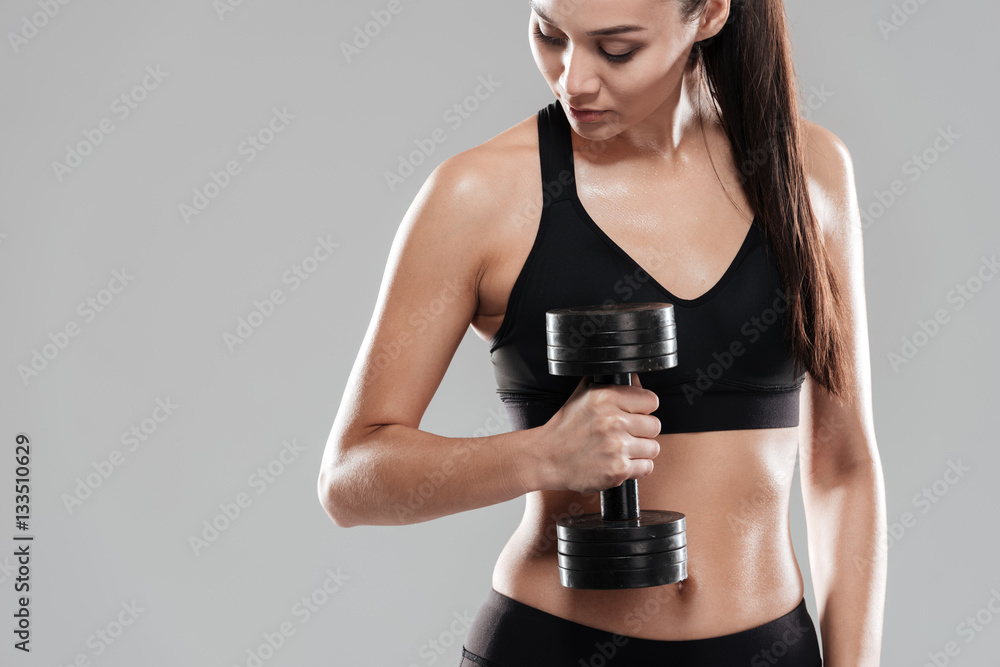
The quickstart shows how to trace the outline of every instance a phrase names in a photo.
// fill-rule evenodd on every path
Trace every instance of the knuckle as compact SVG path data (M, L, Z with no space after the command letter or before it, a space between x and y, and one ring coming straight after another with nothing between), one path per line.
M627 474L608 474L603 488L608 489L613 488L621 485L627 478Z
M593 403L600 404L604 400L605 394L603 385L593 384L588 384L588 397Z
M612 468L612 475L616 481L615 484L618 485L628 477L629 467L629 460L623 456L616 459Z
M626 426L626 420L623 414L610 414L608 415L603 415L597 419L597 429L601 434L610 435L615 434L623 431Z

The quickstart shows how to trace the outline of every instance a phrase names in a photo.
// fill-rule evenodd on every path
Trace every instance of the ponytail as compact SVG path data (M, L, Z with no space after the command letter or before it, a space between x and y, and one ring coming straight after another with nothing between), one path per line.
M847 381L848 323L843 292L827 256L820 227L811 209L804 166L805 147L787 21L782 0L732 0L728 22L714 37L695 43L690 55L714 99L717 117L728 136L746 196L757 215L763 237L774 251L787 298L784 331L796 360L795 375L804 367L816 381L841 399L854 397ZM702 11L707 0L678 0L683 21L688 22Z

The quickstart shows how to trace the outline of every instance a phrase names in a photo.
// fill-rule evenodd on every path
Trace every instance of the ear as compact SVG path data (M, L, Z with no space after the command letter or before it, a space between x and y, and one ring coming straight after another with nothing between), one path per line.
M708 39L719 33L730 18L730 0L708 0L703 10L698 23L698 30L695 36L695 41L700 41ZM743 0L737 0L738 3Z

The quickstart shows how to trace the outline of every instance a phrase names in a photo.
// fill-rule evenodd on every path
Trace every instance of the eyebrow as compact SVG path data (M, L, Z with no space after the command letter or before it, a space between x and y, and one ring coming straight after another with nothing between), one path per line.
M645 30L645 28L637 25L620 25L611 27L587 32L586 36L597 36L612 35L630 32L636 32ZM540 17L548 23L557 26L555 22L539 9L533 0L529 0L529 7Z

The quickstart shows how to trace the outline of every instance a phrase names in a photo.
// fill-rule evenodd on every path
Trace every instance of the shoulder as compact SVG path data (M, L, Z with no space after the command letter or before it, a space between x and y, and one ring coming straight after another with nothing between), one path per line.
M414 200L414 205L424 209L426 214L419 216L420 222L427 232L439 237L445 236L472 244L469 248L488 259L503 240L503 235L511 230L511 225L505 224L522 214L526 204L534 202L534 195L541 199L540 177L536 116L529 117L480 144L460 152L442 161L427 178Z
M848 147L834 132L812 121L802 119L805 174L814 211L820 224L824 237L831 238L847 233L853 221L860 225L855 187L853 162Z
M524 170L532 160L538 161L538 147L535 115L522 121L480 144L451 156L438 165L428 178L438 192L460 199L462 204L479 208L492 206L503 202L503 196L516 186Z

